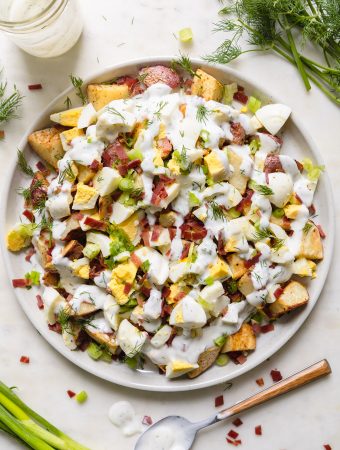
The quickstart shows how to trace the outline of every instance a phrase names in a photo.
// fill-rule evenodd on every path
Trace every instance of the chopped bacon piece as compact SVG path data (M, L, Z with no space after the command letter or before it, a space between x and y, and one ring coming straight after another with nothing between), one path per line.
M5 134L4 130L0 130L0 140L1 140L5 138Z
M102 157L103 165L107 167L112 167L113 164L119 162L124 162L128 163L129 159L124 147L123 146L117 139L116 141L109 145L104 151L102 155Z
M173 148L173 147L170 141L167 137L156 140L158 141L157 142L157 146L161 151L161 156L162 158L166 158L171 152Z
M256 264L258 262L261 255L260 251L259 253L258 253L252 258L251 259L244 262L245 267L248 269L252 266Z
M101 231L105 231L107 227L107 224L103 221L97 220L90 217L86 217L84 221L84 224L89 226L93 229L99 230Z
M124 294L128 295L131 289L132 285L133 284L127 283L125 283L123 293L124 291Z
M171 242L175 237L177 232L177 231L175 227L172 227L168 228L168 229L170 237Z
M132 253L131 256L131 260L133 263L137 268L141 266L142 262L138 256L134 253Z
M319 231L320 236L322 239L326 238L326 235L322 227L320 226L322 225L317 225L317 227Z
M244 208L249 207L251 204L251 199L254 193L254 191L250 189L247 189L247 190L241 201L236 207L237 210L241 212L243 212Z
M20 362L25 364L29 364L30 360L30 358L26 356L21 356L20 361Z
M157 241L161 233L162 229L163 228L159 225L154 225L151 236L151 241Z
M283 289L284 288L281 287L277 288L274 292L274 297L277 299L281 296L283 292Z
M261 327L258 323L254 323L251 325L253 330L255 334L260 334L261 332Z
M184 291L182 291L178 293L174 298L174 302L178 302L187 295Z
M29 262L30 262L30 261L32 257L36 252L34 248L32 247L30 247L27 252L25 258L26 261Z
M243 354L239 355L236 359L236 361L239 362L237 363L241 365L243 364L247 361L247 357L244 355Z
M281 146L283 142L282 138L281 138L278 136L277 136L270 134L267 130L263 130L262 133L265 134L271 138L280 146Z
M91 280L92 279L99 275L102 271L106 268L104 260L102 256L103 255L98 255L98 256L91 260L90 263L90 272L89 276Z
M141 235L142 235L142 239L144 243L144 246L150 247L150 243L149 232L148 230L144 231L143 231Z
M14 279L12 280L12 284L14 288L21 288L29 286L29 284L30 284L28 279L22 278L24 279Z
M53 331L59 334L62 334L62 328L60 324L61 323L56 322L56 323L52 325L50 324L48 324L48 328L52 331Z
M23 212L23 214L29 221L33 223L34 221L35 223L35 218L33 212L29 210L25 209Z
M139 82L132 87L132 88L130 93L131 97L142 94L146 89L146 86Z
M233 430L230 430L227 435L233 439L236 439L239 435L240 434Z
M259 436L262 435L262 429L261 425L259 425L255 427L255 434Z
M163 286L162 293L162 298L166 299L170 294L171 292L170 288L166 286Z
M181 236L182 238L187 240L194 241L202 239L207 235L207 231L203 225L199 222L193 218L189 218L185 223L180 226L181 232Z
M149 416L144 416L142 422L142 424L147 425L152 425L153 423L153 421L151 417Z
M166 84L173 89L179 87L181 80L178 74L172 69L161 65L156 65L158 66L153 66L144 68L140 70L139 74L143 79L143 83L148 87L156 83L160 82Z
M166 185L170 185L171 184L176 181L175 180L175 179L168 177L165 175L160 174L159 177L162 182Z
M233 96L234 100L238 101L243 104L246 104L248 101L248 97L239 87L239 89Z
M117 166L117 169L119 173L122 177L125 177L126 173L127 175L128 169L128 165L126 163L122 163Z
M185 245L183 247L182 253L180 257L180 259L183 259L187 257L189 253L190 247L191 244L189 243L185 243Z
M261 326L261 331L262 333L266 333L270 332L274 330L274 324L272 323L268 323L268 324Z
M41 295L37 294L39 295L36 295L37 305L40 310L44 309L44 305Z
M94 159L96 160L93 160L89 167L91 170L98 171L101 165L101 164L98 160Z
M310 215L314 215L316 213L316 209L314 204L313 204L308 208L309 212Z
M141 286L140 290L143 295L146 295L144 296L148 298L150 297L151 289L146 287L147 286Z
M130 76L122 76L116 80L116 84L121 85L127 85L130 90L132 89L134 85L138 82L138 79Z
M218 237L217 253L220 255L225 255L226 253L224 246L224 242L222 232L219 232Z
M283 376L282 378L281 372L275 369L276 370L271 370L270 374L272 378L273 382L277 382L281 380L282 380Z
M168 197L167 191L166 191L164 182L160 181L154 186L152 197L150 202L156 206L160 203L162 199L164 199Z
M189 78L185 80L184 79L183 86L184 90L187 95L190 95L191 93L191 89L193 81L193 80Z
M224 399L223 395L219 395L221 396L217 396L215 399L215 407L218 407L223 405L224 403Z
M275 155L269 154L266 157L264 164L264 172L267 173L284 172L284 170L281 163L279 155Z
M36 164L37 169L45 176L48 176L50 174L50 170L45 166L43 162L39 161Z
M70 398L72 398L77 394L71 390L67 390L67 393Z
M172 310L172 307L166 303L164 301L162 308L161 316L162 318L166 317L166 316L171 314Z
M232 424L237 427L241 426L243 423L241 419L240 418L236 418L233 422L232 420Z
M332 450L332 448L329 444L325 444L324 447L325 450Z
M139 159L135 159L131 161L126 165L128 166L126 166L128 170L130 169L134 169L139 166L140 166L141 162L141 160Z
M37 84L28 85L28 89L31 90L38 90L42 89L42 84L39 83Z
M230 128L233 138L232 143L239 145L243 145L245 141L246 134L244 129L240 123L239 123L233 122L235 123L231 123Z
M256 379L256 383L261 387L264 386L264 382L263 378L258 378L260 379Z

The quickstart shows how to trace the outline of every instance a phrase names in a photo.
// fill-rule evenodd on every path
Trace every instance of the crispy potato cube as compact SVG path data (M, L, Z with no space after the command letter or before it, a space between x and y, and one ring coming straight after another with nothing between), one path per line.
M308 222L311 226L307 232L303 232L301 246L297 257L304 257L307 259L315 260L319 260L323 259L323 246L319 231L317 227L312 222Z
M90 181L92 180L96 173L97 172L93 170L86 166L85 166L78 164L77 163L78 172L78 176L77 174L78 181L83 183L86 184Z
M211 100L220 101L222 97L223 93L223 85L216 79L202 70L198 68L194 77L193 82L191 89L192 95L202 96L206 101Z
M88 101L93 104L94 107L97 111L101 109L109 103L114 100L127 98L129 94L129 90L127 85L107 85L95 84L91 84L87 86L87 93Z
M28 136L28 142L33 150L45 161L56 169L58 160L62 158L64 154L64 150L59 135L62 130L56 127L52 127L42 130L36 131L32 133Z
M211 347L201 353L198 359L198 363L199 367L191 371L187 374L188 378L192 379L198 376L212 366L217 358L220 352L220 347Z
M85 330L87 334L99 344L100 344L104 345L111 354L115 354L116 351L118 347L118 345L115 339L112 335L109 334L91 330L87 327L85 327Z
M240 279L238 283L238 288L243 295L246 296L254 291L253 283L252 282L251 278L251 274L250 272L246 272Z
M245 267L245 263L244 259L240 258L237 254L233 253L227 257L227 261L231 270L233 279L236 280L240 278L247 272L247 268Z
M295 281L291 281L284 289L282 293L278 299L273 303L269 305L269 311L273 317L278 317L285 313L295 309L304 305L309 301L309 295L305 287L300 283Z
M256 347L256 337L252 327L249 323L244 323L238 332L232 335L228 336L227 340L222 349L220 353L224 353L238 351L245 351L254 350Z
M229 183L233 185L242 195L245 193L249 177L248 177L241 173L241 169L240 169L242 162L243 161L241 157L234 152L230 150L228 150L228 158L230 163L233 167L234 168L234 172L233 173L229 179Z
M38 252L38 256L40 257L42 267L47 270L49 269L54 271L55 267L52 263L52 259L51 254L50 256L48 252L49 250L49 242L50 238L48 233L43 231L36 241L36 248Z
M72 317L77 318L81 318L94 313L98 311L98 307L91 303L82 302L79 306L76 311L71 308L71 307L67 309L67 313Z

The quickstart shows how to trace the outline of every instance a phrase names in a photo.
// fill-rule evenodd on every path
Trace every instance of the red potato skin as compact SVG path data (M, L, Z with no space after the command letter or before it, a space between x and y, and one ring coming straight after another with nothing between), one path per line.
M246 135L245 131L241 124L239 123L231 123L231 127L230 128L233 135L233 138L232 143L239 145L243 145L245 141Z
M280 161L280 159L278 155L267 155L264 165L264 171L267 173L284 172L284 170Z
M179 87L181 80L178 74L172 69L161 65L156 65L158 66L153 66L144 68L140 70L139 74L142 78L144 84L148 87L156 83L160 82L166 84L173 89Z

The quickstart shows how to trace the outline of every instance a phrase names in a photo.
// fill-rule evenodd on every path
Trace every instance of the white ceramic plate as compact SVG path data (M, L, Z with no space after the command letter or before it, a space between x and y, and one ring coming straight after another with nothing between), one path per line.
M304 309L292 313L275 324L275 331L259 336L256 351L251 354L245 364L241 365L230 364L224 367L214 366L197 378L192 380L184 378L169 380L156 371L134 371L121 363L108 364L100 361L93 361L86 352L72 351L65 347L61 336L49 330L43 312L37 308L34 290L15 289L15 293L20 304L32 323L39 332L54 348L71 361L83 369L97 376L117 384L139 389L154 391L184 391L198 389L228 381L254 368L280 349L297 331L309 315L317 300L325 282L329 268L334 244L334 211L330 183L326 172L321 178L315 197L315 203L318 215L317 222L321 223L327 235L324 245L324 259L318 266L318 277L309 284L310 301ZM14 157L8 171L8 176L4 183L1 208L0 230L3 237L16 221L23 206L16 193L18 187L27 184L27 180L16 167L16 161ZM310 157L319 164L323 163L319 152L293 113L284 128L284 143L282 152L295 157L300 160L305 157ZM248 78L223 66L208 66L200 60L193 60L194 67L205 67L208 72L224 83L235 81L245 87L247 93L256 95L264 102L285 102L284 95L280 100L269 94ZM48 105L44 111L40 114L22 139L19 148L23 149L29 162L33 163L37 160L27 145L27 137L30 132L49 126L49 114L65 109L64 100L68 95L77 105L77 98L70 87ZM126 74L134 74L139 68L159 63L170 64L171 58L166 57L135 60L110 67L86 79L84 84L103 81ZM22 254L18 255L8 252L2 237L1 243L9 278L20 278L30 269Z

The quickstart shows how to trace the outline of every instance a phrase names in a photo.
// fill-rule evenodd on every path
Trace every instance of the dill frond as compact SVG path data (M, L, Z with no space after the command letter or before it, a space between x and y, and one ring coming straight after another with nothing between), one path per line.
M172 60L171 65L171 66L175 71L177 67L179 67L186 72L191 76L195 76L195 71L193 68L192 63L188 55L183 55L185 54L180 53L180 57L177 59Z
M273 195L274 193L271 188L267 187L269 186L256 184L254 185L254 189L262 195L267 196Z
M218 220L227 221L227 219L225 215L222 207L214 201L210 201L212 202L209 202L209 208L212 214L212 216L214 220Z
M69 161L68 161L65 168L59 173L58 179L58 183L61 184L65 181L66 177L67 178L71 181L74 181L76 177L76 176L73 171L72 167Z
M168 103L169 102L161 101L157 106L158 109L155 111L153 115L159 120L161 120L161 113L164 108Z
M205 124L207 120L208 116L211 112L202 104L197 107L196 118L198 122L202 122Z
M125 123L125 118L122 113L119 112L116 108L112 107L107 107L106 110L110 113L119 117L122 119L123 123Z
M12 119L19 117L17 113L18 109L21 105L23 97L14 85L14 92L7 98L4 96L6 88L6 83L1 83L1 91L2 95L0 95L0 123L7 122Z
M75 88L76 94L80 99L83 105L87 103L87 98L82 89L83 84L83 80L79 77L77 77L72 74L69 77L74 88Z
M310 230L312 227L312 223L310 222L306 222L306 223L302 230L303 232L303 233L307 234Z
M29 165L24 155L23 151L18 149L17 152L17 163L20 170L25 174L31 177L35 176L34 175L34 171L33 170Z

